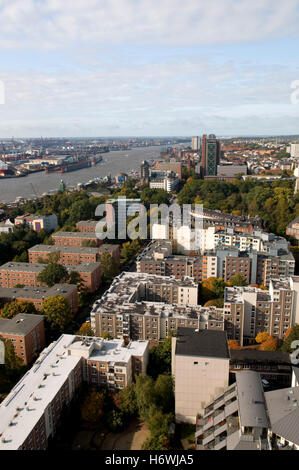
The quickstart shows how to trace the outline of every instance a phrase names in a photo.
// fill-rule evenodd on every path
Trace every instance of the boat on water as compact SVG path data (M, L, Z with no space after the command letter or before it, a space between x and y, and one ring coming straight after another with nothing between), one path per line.
M70 163L63 163L58 165L48 166L45 169L45 173L59 172L64 173L79 170L81 169L90 167L102 161L102 157L101 156L97 156L97 157L88 158L74 162Z

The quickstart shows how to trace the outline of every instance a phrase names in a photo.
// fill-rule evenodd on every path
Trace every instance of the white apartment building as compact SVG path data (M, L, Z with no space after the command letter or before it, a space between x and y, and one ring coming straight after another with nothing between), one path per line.
M23 224L29 227L33 230L38 232L43 229L48 231L52 231L56 229L58 225L58 220L56 215L54 214L45 215L41 216L32 214L24 214L26 215L15 217L15 225Z
M179 328L177 336L172 338L172 375L174 376L175 390L175 418L177 422L184 422L195 423L197 415L203 412L205 405L211 401L218 394L224 392L228 385L229 381L229 358L230 358L226 334L224 331L195 330L188 328Z
M169 226L166 224L161 224L155 223L151 225L151 239L156 240L168 240L169 238Z
M125 347L123 340L106 340L96 337L86 337L63 334L59 339L44 349L32 367L15 386L0 405L0 450L46 450L48 438L54 435L59 424L62 409L70 404L82 382L83 381L100 385L113 390L123 388L131 382L135 374L145 373L148 359L148 341L131 342Z
M291 157L295 158L299 157L299 143L292 143L290 147L290 151Z

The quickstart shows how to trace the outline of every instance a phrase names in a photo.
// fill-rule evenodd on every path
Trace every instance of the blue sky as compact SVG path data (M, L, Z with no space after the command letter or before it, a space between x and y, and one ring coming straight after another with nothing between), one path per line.
M299 0L182 0L34 0L0 0L1 27L0 36L0 79L5 88L5 103L0 105L0 137L72 136L197 135L205 132L226 135L299 134L299 104L291 103L291 83L299 79Z

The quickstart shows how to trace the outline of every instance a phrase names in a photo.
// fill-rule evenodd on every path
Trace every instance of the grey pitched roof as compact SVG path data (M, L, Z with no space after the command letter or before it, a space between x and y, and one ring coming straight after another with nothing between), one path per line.
M238 394L238 401L240 421L241 426L269 428L269 421L267 417L263 389L261 381L260 374L254 371L241 371L236 374L236 378Z
M299 387L295 387L291 388L287 388L274 391L266 392L265 397L272 431L276 434L295 444L299 445Z
M29 314L24 314L20 313L11 319L4 319L0 318L0 334L8 334L25 335L28 333L45 318L43 315Z
M243 362L241 363L261 363L268 364L266 363L283 364L290 364L291 366L291 361L289 353L280 351L264 351L249 349L244 349L242 350L230 350L231 360L231 364Z

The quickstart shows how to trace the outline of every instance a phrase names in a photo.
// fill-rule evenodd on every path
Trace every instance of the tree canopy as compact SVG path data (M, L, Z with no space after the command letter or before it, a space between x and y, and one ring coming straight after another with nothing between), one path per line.
M103 252L100 259L101 264L102 276L104 281L110 281L119 273L119 269L115 262L113 258L109 253L105 252Z
M16 315L20 313L34 314L38 313L33 303L28 301L22 301L17 300L10 302L6 303L0 312L0 317L3 318L12 318L16 316Z
M78 330L76 334L82 336L94 336L94 332L89 322L84 322L81 326L79 330Z
M62 265L57 263L51 263L46 265L44 269L38 274L37 279L40 283L45 284L49 287L51 287L56 284L58 283L65 282L69 279L69 276L68 271L65 266Z
M67 327L70 322L72 318L71 308L68 302L65 297L57 295L59 296L51 297L45 299L42 305L41 312L45 317L46 326L53 332L63 333L65 328Z
M103 415L104 399L104 395L100 393L95 391L91 391L85 398L84 402L82 403L81 410L81 416L84 421L93 424L99 423Z
M292 342L298 340L299 340L299 324L294 324L290 331L281 348L281 350L287 352L291 353L293 350L293 348L291 346Z
M239 273L230 278L230 283L231 281L232 286L245 286L248 284L242 275L242 274Z

